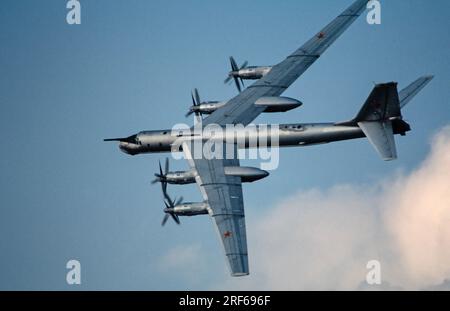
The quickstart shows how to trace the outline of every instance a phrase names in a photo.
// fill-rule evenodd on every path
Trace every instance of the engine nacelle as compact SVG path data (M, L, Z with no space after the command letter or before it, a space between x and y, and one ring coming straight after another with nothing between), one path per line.
M273 68L270 66L249 66L251 67L246 67L234 72L232 72L232 74L240 78L248 80L256 80L261 78L268 74L271 70Z
M181 171L169 172L165 175L164 181L170 184L176 184L181 185L195 183L196 171L192 169L192 170L185 171Z
M257 168L250 167L230 166L229 166L224 168L225 172L226 175L231 176L241 177L241 181L245 183L245 182L249 183L260 180L270 175L269 174L268 172Z
M196 112L202 114L210 114L222 107L227 103L225 102L220 102L216 101L218 102L208 102L202 103L196 106L192 106L190 109L190 111Z
M299 101L295 99L287 97L261 97L255 102L255 106L260 106L265 107L267 108L263 111L266 113L271 113L286 112L302 106L302 102Z
M225 175L232 176L241 177L241 182L246 183L250 183L264 178L270 175L268 172L257 168L249 167L237 167L229 166L224 168ZM195 183L196 171L194 170L187 171L171 172L166 175L165 181L170 184L177 184L179 185Z
M203 215L208 214L208 204L204 202L199 202L201 203L182 203L178 205L177 205L173 208L166 208L164 211L167 213L172 213L178 216L190 216Z

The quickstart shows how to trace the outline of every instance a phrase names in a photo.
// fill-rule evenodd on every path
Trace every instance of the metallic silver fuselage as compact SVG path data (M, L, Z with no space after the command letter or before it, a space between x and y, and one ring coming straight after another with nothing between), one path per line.
M234 131L225 131L221 134L214 136L214 139L228 142L237 141L240 148L254 148L254 141L261 142L267 142L267 146L291 147L312 145L352 139L362 138L366 136L358 126L337 125L333 123L317 123L315 124L287 124L278 126L279 131L272 130L267 132L265 125L256 126L254 131L249 131L245 129L238 129ZM195 134L195 132L191 135L186 134L186 130L182 131L172 130L161 130L157 131L143 131L137 134L135 143L122 142L118 145L123 152L133 155L145 153L156 153L177 151L173 149L179 139L188 140L199 139L210 140L211 136L208 133L204 134ZM274 136L274 132L280 134Z

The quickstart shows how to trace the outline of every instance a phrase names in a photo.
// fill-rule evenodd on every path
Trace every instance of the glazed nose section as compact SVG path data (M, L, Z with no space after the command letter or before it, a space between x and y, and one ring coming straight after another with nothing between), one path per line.
M126 142L120 142L119 145L119 149L123 152L130 155L136 155L138 153L136 149L136 145L131 144Z
M129 151L127 147L127 143L121 142L119 144L119 149L123 152L129 154Z

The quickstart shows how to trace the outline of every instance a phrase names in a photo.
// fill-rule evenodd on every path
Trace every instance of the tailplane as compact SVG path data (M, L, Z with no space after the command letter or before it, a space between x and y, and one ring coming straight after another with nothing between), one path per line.
M397 159L397 154L392 121L372 122L358 122L358 125L362 130L371 143L383 160L387 161L391 161Z
M424 76L418 79L407 87L400 91L399 95L400 105L401 108L405 107L428 83L435 77L430 75L431 76Z
M401 109L407 104L432 80L433 76L423 76L398 93L397 84L393 82L376 85L360 111L352 123L356 123L361 129L383 160L388 161L397 159L397 153L394 136L396 134L405 135L410 129L410 125L403 120Z

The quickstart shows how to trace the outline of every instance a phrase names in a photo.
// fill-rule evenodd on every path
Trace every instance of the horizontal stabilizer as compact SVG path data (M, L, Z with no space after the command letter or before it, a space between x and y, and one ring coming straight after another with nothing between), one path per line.
M434 77L435 76L423 76L402 90L399 94L400 105L401 107L402 108L408 104Z
M394 160L397 158L397 154L394 136L393 129L391 121L380 122L374 121L370 121L366 122L358 122L358 125L362 130L373 146L380 155L383 160L388 161Z

